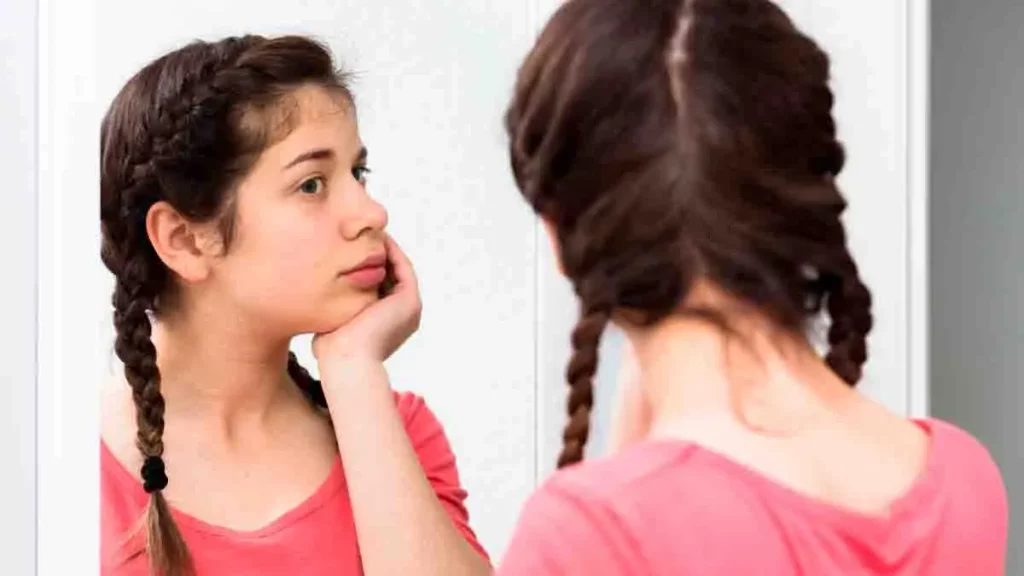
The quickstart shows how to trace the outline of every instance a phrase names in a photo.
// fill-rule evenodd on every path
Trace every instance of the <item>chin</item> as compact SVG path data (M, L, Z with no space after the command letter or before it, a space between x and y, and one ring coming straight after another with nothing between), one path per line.
M380 298L374 293L369 292L364 295L351 294L322 303L322 305L315 308L312 313L311 329L303 332L316 334L330 332L343 326L352 320L361 312L376 302Z

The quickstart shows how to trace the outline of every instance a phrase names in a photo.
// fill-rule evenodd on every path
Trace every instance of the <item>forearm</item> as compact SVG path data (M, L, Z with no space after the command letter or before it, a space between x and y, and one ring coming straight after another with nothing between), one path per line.
M447 514L424 473L395 405L386 371L381 364L343 360L321 367L324 386L346 475L364 569L369 576L397 574L416 576L474 576L490 574L490 566L467 542Z

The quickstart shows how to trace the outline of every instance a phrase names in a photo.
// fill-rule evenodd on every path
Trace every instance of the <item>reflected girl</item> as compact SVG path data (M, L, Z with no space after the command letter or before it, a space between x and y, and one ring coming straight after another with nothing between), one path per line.
M849 249L842 215L848 203L836 183L845 161L832 114L828 56L769 0L568 0L552 18L520 70L515 95L507 114L512 164L521 193L547 225L564 272L574 285L581 309L568 368L569 411L559 472L531 498L499 570L500 574L539 576L554 574L887 574L1003 575L1007 536L1007 499L999 471L984 447L964 431L934 419L910 421L852 390L861 379L873 320L871 296ZM609 322L623 329L635 354L635 373L623 394L615 455L583 464L599 339ZM829 318L824 358L816 350L816 323L826 312Z
M304 37L245 37L191 44L153 61L129 80L112 103L102 125L101 191L102 259L117 280L113 299L117 354L124 365L124 377L106 393L102 437L102 574L320 574L488 574L488 558L471 530L455 460L442 428L421 397L393 391L382 363L417 329L421 306L413 267L385 230L388 214L366 191L367 157L349 87L324 47ZM324 381L314 380L289 352L290 339L303 332L317 334L312 346Z

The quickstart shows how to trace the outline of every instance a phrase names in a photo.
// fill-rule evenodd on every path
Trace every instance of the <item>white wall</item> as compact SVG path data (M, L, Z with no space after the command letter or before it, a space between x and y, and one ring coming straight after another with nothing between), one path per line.
M869 339L869 360L859 389L899 413L923 416L927 391L924 348L925 261L924 229L926 172L923 158L927 150L924 117L927 105L926 84L926 0L850 2L846 0L784 0L779 3L801 28L831 53L839 137L846 147L848 160L838 183L851 204L846 221L852 249L874 298L875 327ZM561 430L565 420L565 366L570 352L569 335L578 315L569 284L558 275L546 243L539 256L540 325L546 329L538 335L539 437L538 470L541 477L552 471L561 443ZM607 439L607 417L613 396L623 336L615 330L602 341L599 373L595 382L597 407L588 454L601 454Z
M35 450L36 435L35 384L36 322L36 81L36 3L32 1L0 3L0 125L4 133L0 137L0 171L4 176L4 189L0 196L0 245L3 251L0 308L0 433L0 461L3 471L0 476L0 532L5 570L12 574L32 574L35 568L35 519L36 473Z
M964 427L987 445L1002 469L1010 500L1010 541L1007 574L1024 574L1024 458L1022 454L1024 395L1021 385L1024 368L1024 226L1024 113L1024 68L1021 64L1024 53L1024 4L1018 2L933 0L932 134L933 138L931 205L931 359L933 414Z

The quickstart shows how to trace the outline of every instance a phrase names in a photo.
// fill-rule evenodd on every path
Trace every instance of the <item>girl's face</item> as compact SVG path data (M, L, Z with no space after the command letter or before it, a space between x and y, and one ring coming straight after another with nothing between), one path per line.
M388 220L386 210L369 196L366 189L366 151L360 138L354 108L344 99L321 88L305 87L296 91L286 104L295 104L292 129L285 138L266 148L237 188L235 234L228 252L211 263L208 280L222 301L238 309L244 318L271 334L323 333L339 327L377 299L385 255L384 230Z

